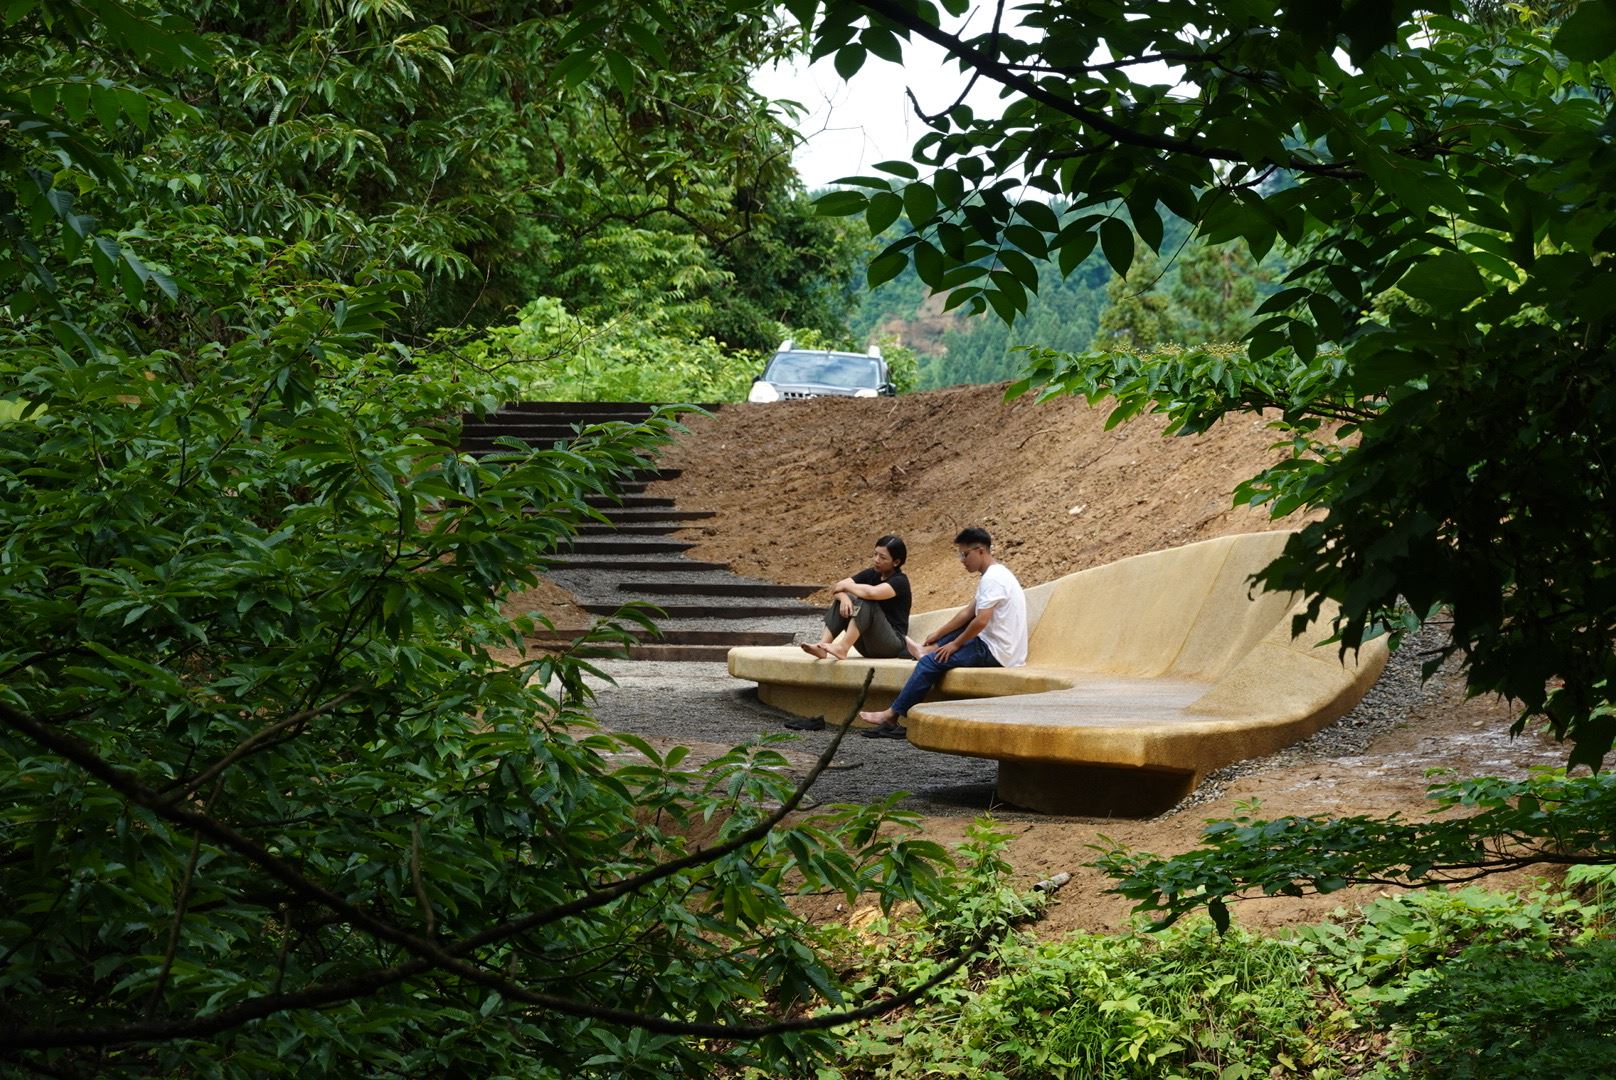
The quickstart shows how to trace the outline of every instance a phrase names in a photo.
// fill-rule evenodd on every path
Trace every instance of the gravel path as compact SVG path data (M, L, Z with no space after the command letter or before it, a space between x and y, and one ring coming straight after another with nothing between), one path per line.
M722 664L610 661L599 665L617 682L597 684L596 718L607 728L694 746L705 744L728 747L782 728L789 716L759 701L754 685L731 678ZM902 740L868 739L850 731L834 763L810 794L820 803L873 801L900 790L911 793L900 805L928 816L972 816L990 809L1002 820L1050 820L1050 816L1008 810L994 803L995 761L923 751ZM1353 711L1311 738L1268 757L1238 763L1211 774L1172 814L1217 797L1232 778L1272 768L1362 753L1376 735L1403 724L1411 709L1438 693L1438 683L1421 684L1420 665L1442 639L1441 631L1427 626L1393 655L1382 678ZM804 768L820 754L835 732L802 732L784 751L795 767Z

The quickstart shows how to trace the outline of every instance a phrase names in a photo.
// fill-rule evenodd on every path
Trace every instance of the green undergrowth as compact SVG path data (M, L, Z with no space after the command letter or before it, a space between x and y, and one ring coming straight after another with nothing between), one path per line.
M1616 878L1609 869L1583 868L1561 885L1523 896L1472 888L1391 895L1320 924L1272 935L1235 927L1220 935L1208 919L1191 920L1160 933L1076 934L1041 942L1015 927L920 1005L847 1031L837 1067L819 1070L816 1080L903 1080L940 1077L1114 1080L1251 1080L1255 1078L1478 1078L1605 1077L1616 1075L1616 933ZM969 910L933 911L920 921L848 931L844 947L868 972L859 986L871 1000L937 971L978 926ZM966 850L973 905L987 912L993 876L1003 889L1002 839L984 825ZM1030 916L1041 898L1025 898Z

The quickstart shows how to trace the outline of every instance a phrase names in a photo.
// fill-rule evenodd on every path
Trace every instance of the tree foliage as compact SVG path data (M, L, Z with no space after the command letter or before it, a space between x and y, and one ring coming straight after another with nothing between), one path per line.
M1201 850L1170 859L1121 849L1110 849L1099 863L1117 880L1116 892L1135 900L1164 927L1205 906L1220 927L1228 927L1230 902L1252 896L1333 892L1352 885L1416 886L1464 884L1500 872L1536 866L1615 865L1616 784L1608 773L1590 779L1568 779L1562 771L1545 770L1517 782L1490 778L1450 779L1431 788L1432 810L1450 814L1435 822L1373 817L1260 819L1254 806L1234 819L1208 823Z
M889 831L891 805L832 809L779 826L802 798L771 739L700 762L597 730L588 718L587 664L574 654L522 655L523 629L499 610L671 431L677 416L595 427L573 446L472 459L455 451L458 417L505 401L513 385L407 342L444 289L477 276L478 244L498 236L485 181L482 134L509 151L511 126L477 117L475 69L511 93L536 74L567 116L631 96L639 57L691 39L745 48L749 26L726 38L712 9L638 10L584 29L506 9L391 4L205 5L194 25L140 0L7 3L0 99L0 656L0 1069L57 1075L258 1076L295 1066L307 1075L697 1076L742 1059L784 1075L826 1053L828 1028L908 999L849 1002L843 974L790 903L794 891L873 892L885 902L948 900L937 847ZM675 132L648 124L634 154L658 153L664 178L707 170ZM599 161L594 184L645 179L625 158ZM618 643L645 614L628 608L596 635ZM719 139L724 117L712 109L690 125Z

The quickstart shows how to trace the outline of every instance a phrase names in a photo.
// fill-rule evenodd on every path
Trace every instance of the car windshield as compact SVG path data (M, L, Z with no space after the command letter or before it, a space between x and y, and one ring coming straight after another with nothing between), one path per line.
M880 389L880 373L878 361L870 357L841 355L819 352L787 352L776 354L767 369L764 378L768 382L780 384L814 384L853 388Z

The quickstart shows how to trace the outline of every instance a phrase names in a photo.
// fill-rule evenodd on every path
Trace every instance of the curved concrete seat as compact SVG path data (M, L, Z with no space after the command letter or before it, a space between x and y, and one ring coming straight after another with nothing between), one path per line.
M1029 590L1029 666L1015 669L957 669L946 674L933 697L908 712L908 740L921 748L999 760L998 795L1009 803L1045 812L1137 816L1160 812L1184 796L1212 769L1272 751L1305 737L1352 708L1378 677L1387 657L1383 641L1372 642L1343 663L1334 646L1322 646L1333 609L1292 637L1292 617L1305 607L1292 594L1251 593L1250 576L1277 556L1289 532L1271 532L1227 537L1134 557L1064 577ZM731 675L757 681L762 700L788 711L840 720L850 708L868 670L875 669L868 708L890 704L913 664L906 660L817 661L793 647L733 649L728 657ZM910 632L918 637L948 617L949 610L915 616Z

